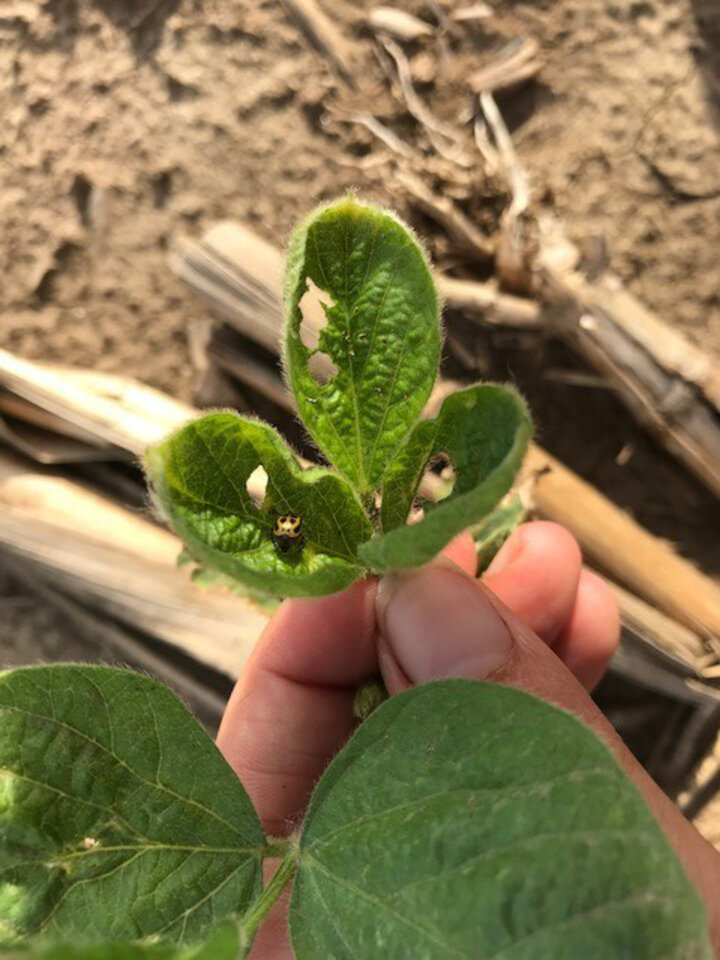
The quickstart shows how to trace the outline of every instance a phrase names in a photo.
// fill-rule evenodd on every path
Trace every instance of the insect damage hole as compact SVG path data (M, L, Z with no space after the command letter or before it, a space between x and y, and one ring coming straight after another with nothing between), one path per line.
M247 491L251 499L256 507L260 507L264 501L265 497L268 480L267 474L262 466L258 465L251 473L248 477L246 484Z
M426 511L426 506L439 503L451 495L455 486L456 474L449 456L445 453L437 453L431 457L427 463L418 487L418 491L414 501L409 519L410 524L422 519Z
M320 336L327 323L327 311L335 305L331 296L316 285L309 276L306 281L307 289L298 303L302 318L299 331L301 341L309 352L308 367L310 374L319 385L324 385L337 374L338 368L330 356L319 349Z

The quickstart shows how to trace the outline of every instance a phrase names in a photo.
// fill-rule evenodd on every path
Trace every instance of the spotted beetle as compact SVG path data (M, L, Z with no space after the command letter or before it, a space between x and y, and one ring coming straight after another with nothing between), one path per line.
M287 552L294 546L301 549L305 542L305 538L302 532L302 517L292 514L279 515L275 520L272 531L272 538L275 545L278 550L283 553Z

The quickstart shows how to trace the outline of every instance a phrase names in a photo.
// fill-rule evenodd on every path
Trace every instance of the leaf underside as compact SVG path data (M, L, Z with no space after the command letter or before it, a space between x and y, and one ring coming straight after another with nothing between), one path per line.
M508 498L508 502L501 504L479 524L471 528L470 532L473 538L477 555L477 575L482 574L486 570L505 542L509 537L526 518L528 514L527 508L517 493Z
M203 940L221 920L240 916L261 889L262 827L240 782L205 733L168 689L143 675L106 667L66 665L17 669L0 677L0 947L35 939L42 943L64 941L79 945L96 942L153 939L192 944Z
M531 434L531 421L526 405L518 393L505 386L481 384L456 392L445 399L436 419L420 421L387 470L382 493L382 521L385 534L360 546L360 556L373 571L380 572L418 566L431 560L456 535L476 523L492 510L509 489L520 466ZM404 525L428 461L441 452L449 457L457 476L451 496L434 506L427 505L425 517L416 524Z
M443 681L393 697L374 712L327 769L313 795L301 840L301 857L291 901L291 936L297 960L374 960L378 957L498 960L711 960L703 907L640 794L598 739L575 718L526 694L501 686L465 681Z
M288 256L285 286L286 321L284 361L303 423L327 457L364 495L378 487L387 464L419 416L435 381L440 353L439 300L425 255L411 233L394 216L349 197L313 213L293 234ZM332 300L315 350L305 345L301 335L303 317L300 303L308 288L309 279ZM310 357L317 352L330 358L337 371L326 383L320 383L309 369Z
M372 530L360 503L348 482L336 473L321 467L302 469L281 437L269 425L225 411L194 420L145 455L148 472L158 499L173 529L185 540L193 557L254 588L285 596L333 593L351 584L366 572L357 559L357 546ZM289 513L301 516L305 544L284 554L273 541L272 531L276 516ZM269 478L263 504L256 504L247 489L247 480L258 467L263 467Z

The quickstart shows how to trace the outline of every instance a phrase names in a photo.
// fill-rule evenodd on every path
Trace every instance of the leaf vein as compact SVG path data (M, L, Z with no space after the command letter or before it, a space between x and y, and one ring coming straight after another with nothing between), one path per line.
M131 767L121 758L110 750L103 744L89 736L82 731L64 721L31 711L16 705L0 704L0 711L8 710L20 713L33 719L54 724L69 731L108 756L140 782L154 789L158 789L180 801L196 808L230 829L238 836L242 836L237 827L219 815L214 811L191 798L183 796L164 784L156 784L144 777Z
M582 771L575 770L557 777L526 783L520 783L509 786L480 788L467 787L438 791L358 818L337 828L324 836L312 841L305 849L309 851L318 849L327 845L341 835L365 824L411 810L438 799L460 794L471 796L493 795L509 800L516 796L523 797L530 796L535 792L542 793L546 788L555 786L564 782L576 782L596 776L601 776L611 779L617 779L617 772L609 768L598 767Z

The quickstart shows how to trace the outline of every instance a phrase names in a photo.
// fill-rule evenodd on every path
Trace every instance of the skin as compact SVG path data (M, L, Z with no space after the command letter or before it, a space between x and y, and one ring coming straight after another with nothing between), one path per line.
M218 745L245 786L269 834L283 836L292 832L300 821L315 781L355 727L351 705L357 685L381 673L391 695L411 685L383 634L383 602L377 603L378 582L367 580L333 597L285 601L268 625L230 699L218 735ZM609 747L642 792L707 905L713 947L720 959L720 854L706 842L638 764L588 695L606 668L619 640L619 617L611 591L599 577L582 567L581 551L572 536L556 523L536 522L522 526L506 543L480 583L474 582L467 589L483 591L512 636L512 649L506 661L485 678L525 690L576 713ZM279 901L258 935L251 954L252 960L293 960L286 932L286 897ZM453 572L464 579L474 572L475 556L473 542L466 533L451 543L439 563L452 566ZM433 576L433 569L413 573L414 578Z

